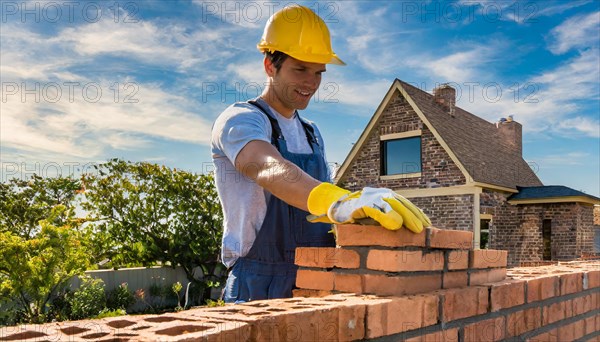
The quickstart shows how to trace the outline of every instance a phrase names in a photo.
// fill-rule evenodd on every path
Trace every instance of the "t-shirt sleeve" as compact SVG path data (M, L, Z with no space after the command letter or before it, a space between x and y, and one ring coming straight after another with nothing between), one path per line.
M233 163L242 149L251 141L256 140L270 142L271 128L268 120L263 113L245 106L232 106L222 113L216 121L213 127L212 138L212 151L214 155L224 155Z

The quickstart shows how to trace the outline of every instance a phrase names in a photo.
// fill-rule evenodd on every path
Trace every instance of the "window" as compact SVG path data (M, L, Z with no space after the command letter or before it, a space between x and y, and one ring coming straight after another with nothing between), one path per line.
M600 253L600 228L596 228L595 230L594 243L594 252L596 253Z
M480 249L487 249L487 247L489 239L489 229L491 220L489 219L481 219L480 222L480 240L479 238Z
M542 227L543 247L543 260L552 260L552 255L551 251L552 243L551 234L552 236L551 225L551 220L549 219L544 219L542 223Z
M381 175L408 174L421 172L421 137L418 136L406 138L389 140L382 140L381 142L382 164Z

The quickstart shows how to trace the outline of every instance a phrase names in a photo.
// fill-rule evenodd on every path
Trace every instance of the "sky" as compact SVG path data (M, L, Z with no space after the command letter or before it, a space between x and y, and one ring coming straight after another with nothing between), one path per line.
M26 179L34 173L49 176L91 172L91 167L112 158L151 162L200 173L213 171L209 143L212 122L229 104L258 96L266 86L261 55L256 47L270 14L292 3L275 1L262 2L248 1L20 1L0 0L0 148L1 182L14 177ZM523 125L523 155L545 185L563 185L600 197L600 0L549 1L456 1L324 1L300 2L322 17L331 31L333 49L348 66L328 65L318 92L301 115L317 123L325 139L328 162L342 163L396 77L429 92L438 84L448 83L457 89L457 105L491 122L510 115Z

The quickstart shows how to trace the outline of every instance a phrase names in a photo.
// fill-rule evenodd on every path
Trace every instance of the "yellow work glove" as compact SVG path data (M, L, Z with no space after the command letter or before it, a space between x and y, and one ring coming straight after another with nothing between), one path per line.
M339 224L359 222L364 219L370 218L389 230L397 230L404 226L415 233L419 233L426 227L431 225L429 218L416 206L408 200L389 189L365 187L363 190L353 193L329 183L322 183L310 192L307 204L309 211L312 215L307 218L312 222L326 222Z

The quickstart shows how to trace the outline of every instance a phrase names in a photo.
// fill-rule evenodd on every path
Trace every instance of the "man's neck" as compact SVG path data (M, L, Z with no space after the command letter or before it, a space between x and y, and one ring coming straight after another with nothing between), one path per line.
M295 115L295 111L285 107L280 101L278 101L277 95L268 89L266 89L260 96L270 107L276 111L281 115L289 119Z

